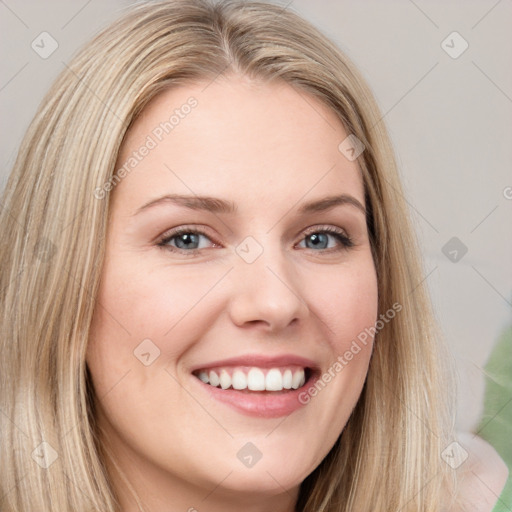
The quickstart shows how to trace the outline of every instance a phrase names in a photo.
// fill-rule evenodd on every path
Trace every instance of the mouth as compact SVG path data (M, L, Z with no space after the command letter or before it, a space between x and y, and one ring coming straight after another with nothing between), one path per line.
M302 387L311 377L313 370L307 367L293 366L266 368L242 366L234 367L216 367L197 370L192 374L205 384L224 390L233 389L231 390L254 392L276 392L290 390L296 390Z
M192 376L197 385L212 398L233 408L238 412L248 415L264 418L273 418L288 415L305 406L298 398L303 389L311 385L320 375L320 369L313 361L291 356L268 358L257 356L249 357L239 358L211 363L195 368L192 372Z

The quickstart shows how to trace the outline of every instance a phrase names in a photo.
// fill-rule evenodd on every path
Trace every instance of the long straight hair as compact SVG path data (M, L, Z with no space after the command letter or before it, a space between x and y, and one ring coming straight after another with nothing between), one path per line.
M288 9L262 2L178 0L138 3L86 45L66 67L44 99L22 143L2 200L0 250L0 351L0 429L0 507L4 512L119 511L117 498L106 468L104 451L95 420L92 389L84 359L103 261L111 195L96 193L112 180L120 147L130 126L148 103L165 89L213 79L222 73L237 73L262 82L283 81L325 103L338 117L348 133L358 138L366 148L357 160L363 179L368 209L367 223L378 280L380 315L398 303L402 310L377 333L365 386L348 422L329 454L301 485L297 512L339 512L440 511L447 503L448 473L440 454L449 441L451 429L451 382L447 380L446 361L423 280L423 270L390 143L382 116L366 83L350 60L326 36Z

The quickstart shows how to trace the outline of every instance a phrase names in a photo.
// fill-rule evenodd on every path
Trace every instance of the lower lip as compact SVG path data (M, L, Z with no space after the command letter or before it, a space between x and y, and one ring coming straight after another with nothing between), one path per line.
M207 392L215 399L230 406L236 410L246 415L263 418L275 418L289 415L305 405L299 401L299 394L307 387L311 385L311 378L300 388L296 390L285 390L277 392L268 391L264 392L239 391L232 389L223 389L206 384L197 378L193 376L193 379Z

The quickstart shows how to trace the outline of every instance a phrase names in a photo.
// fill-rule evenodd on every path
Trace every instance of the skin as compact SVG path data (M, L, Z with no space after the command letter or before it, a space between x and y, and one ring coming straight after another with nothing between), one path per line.
M467 459L456 470L460 488L458 502L461 503L453 507L453 512L492 512L505 485L508 477L508 470L505 463L491 445L476 435L469 433L459 433L456 438L468 455Z
M363 211L349 204L302 216L296 213L303 203L338 194L350 194L365 207L363 183L356 162L347 160L337 147L348 135L334 113L316 99L283 83L259 83L233 74L211 83L199 83L165 91L149 104L129 132L120 151L118 169L160 124L193 95L199 104L113 189L106 255L87 355L98 403L98 420L112 454L148 511L294 511L300 483L312 472L334 445L361 393L371 356L372 339L312 401L286 417L264 418L249 416L209 397L190 369L215 360L256 353L267 355L295 354L315 360L324 373L364 329L375 324L377 317L377 280ZM168 193L216 197L235 202L239 210L232 214L194 210L167 202L135 213L141 206ZM199 248L178 250L176 237L165 247L157 246L164 234L181 225L203 230ZM248 264L235 249L250 235L263 248L260 257ZM143 339L150 339L161 353L148 367L133 355ZM353 240L349 249L332 234L323 238L320 247L311 244L312 233L322 233L325 227L339 228ZM249 441L263 454L258 463L249 469L236 457L239 450ZM124 482L113 473L123 512L139 510Z

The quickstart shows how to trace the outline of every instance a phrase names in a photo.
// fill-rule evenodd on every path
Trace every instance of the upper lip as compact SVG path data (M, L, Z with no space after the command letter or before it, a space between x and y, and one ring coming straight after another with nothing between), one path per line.
M273 368L287 366L301 366L305 368L318 369L319 365L312 360L304 357L291 354L285 354L273 356L266 356L259 354L249 354L241 356L213 361L194 366L191 370L193 372L199 370L217 367L246 366L264 368Z

